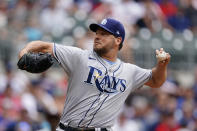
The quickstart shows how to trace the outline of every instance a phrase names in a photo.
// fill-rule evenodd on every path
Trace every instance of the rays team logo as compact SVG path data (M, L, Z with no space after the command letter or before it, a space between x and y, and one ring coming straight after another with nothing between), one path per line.
M124 79L117 78L113 76L105 75L104 75L102 71L94 67L90 66L88 67L90 68L88 76L86 81L83 82L93 85L96 85L97 89L102 92L111 93L124 92L126 88L126 80Z
M101 22L102 25L105 25L107 22L106 18L105 20L104 18Z

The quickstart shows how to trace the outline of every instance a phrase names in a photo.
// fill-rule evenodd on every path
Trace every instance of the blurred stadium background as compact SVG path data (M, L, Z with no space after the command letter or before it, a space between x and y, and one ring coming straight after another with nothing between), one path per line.
M155 53L155 49L162 47L171 54L172 58L168 70L168 79L160 89L151 89L146 87L131 94L127 100L121 114L114 127L114 131L197 131L197 51L197 0L0 0L0 131L32 131L30 130L50 131L54 130L59 120L65 99L67 84L67 76L57 64L43 74L32 74L18 70L16 65L18 52L30 41L35 40L43 40L62 44L76 46L85 49L91 49L93 35L88 29L88 25L93 22L97 22L106 17L112 17L118 19L124 23L126 29L127 37L122 50L120 52L119 57L126 62L134 63L141 67L150 68L156 64Z

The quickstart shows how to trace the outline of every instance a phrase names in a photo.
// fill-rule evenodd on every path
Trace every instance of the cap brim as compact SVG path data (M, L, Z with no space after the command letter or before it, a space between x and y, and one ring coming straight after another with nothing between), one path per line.
M112 32L104 26L101 24L90 24L89 28L90 28L91 31L96 32L98 28L101 28L112 34L114 33Z

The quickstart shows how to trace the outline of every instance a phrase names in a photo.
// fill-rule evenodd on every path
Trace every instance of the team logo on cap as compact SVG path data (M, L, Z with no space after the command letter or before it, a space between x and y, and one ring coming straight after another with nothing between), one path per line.
M103 25L105 25L107 22L106 18L105 20L104 18L101 23Z
M119 35L121 33L119 31L115 31L117 32L115 33Z

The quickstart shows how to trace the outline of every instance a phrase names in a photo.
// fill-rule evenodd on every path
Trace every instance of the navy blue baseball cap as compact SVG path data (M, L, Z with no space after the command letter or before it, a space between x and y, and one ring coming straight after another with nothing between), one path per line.
M90 24L89 28L94 32L96 32L99 27L111 33L115 36L117 37L121 37L122 38L121 45L124 41L125 37L125 30L123 24L116 20L111 18L105 18L107 19L103 19L100 24L95 24L97 23Z

